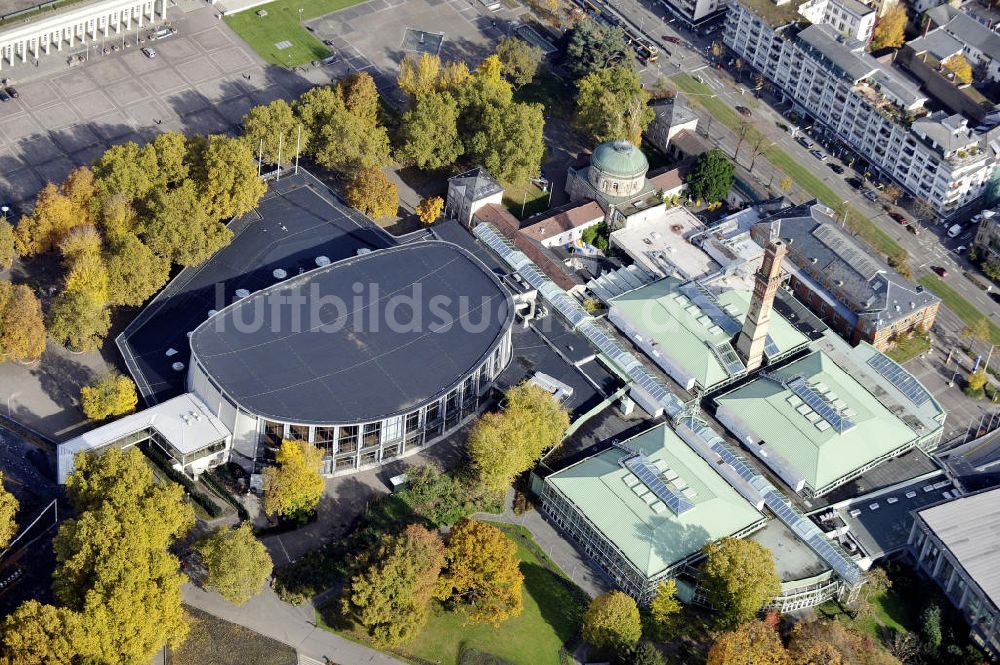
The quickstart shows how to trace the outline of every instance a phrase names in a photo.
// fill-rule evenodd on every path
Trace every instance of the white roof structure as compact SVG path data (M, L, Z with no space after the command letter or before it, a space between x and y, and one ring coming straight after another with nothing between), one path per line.
M59 445L57 457L57 474L59 483L63 483L73 469L73 457L80 451L94 450L114 444L131 435L152 427L179 455L190 454L214 443L227 439L231 434L222 421L210 412L203 402L191 393L186 393L144 410L121 418L104 426L98 427Z

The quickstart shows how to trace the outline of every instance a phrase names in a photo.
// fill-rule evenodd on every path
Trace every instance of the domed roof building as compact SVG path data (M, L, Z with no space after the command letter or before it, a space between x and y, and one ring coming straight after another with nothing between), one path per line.
M661 202L657 196L657 186L647 178L649 163L641 149L626 140L616 140L600 144L593 150L588 167L578 169L570 168L567 177L567 191L572 201L588 199L597 201L610 220L626 218L637 211Z

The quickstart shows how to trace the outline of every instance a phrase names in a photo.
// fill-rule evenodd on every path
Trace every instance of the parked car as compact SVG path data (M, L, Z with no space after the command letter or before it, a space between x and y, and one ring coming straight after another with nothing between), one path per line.
M11 86L7 86L5 89L6 93L11 97L15 99L19 98L19 93L15 88Z
M151 58L155 58L157 54L156 50L153 48L145 47L140 50L146 57Z
M962 232L963 228L960 224L955 224L948 229L947 236L950 238L954 238L958 236Z
M968 246L964 245L960 245L953 249L956 254L960 255L964 253Z
M836 174L840 175L844 173L845 169L839 165L834 163L828 163L829 168Z
M888 213L888 214L893 220L902 225L906 225L910 222L901 214L897 212L893 211Z
M827 156L823 152L817 149L818 150L810 150L810 154L820 161L827 161Z
M863 194L864 197L873 203L878 201L878 194L872 190L866 190Z
M991 290L990 295L991 299L995 302L999 304L1000 304L1000 293Z
M915 235L919 235L919 227L915 225L911 224L907 224L906 228L909 232Z
M847 179L847 183L852 187L856 189L860 189L864 186L863 180L857 177L851 177Z
M0 102L6 102L11 100L11 96L4 90L0 88Z
M808 149L810 149L813 147L813 143L808 139L804 136L799 136L796 140L799 144Z
M938 266L930 266L931 270L941 278L946 278L948 275L948 271L944 267Z
M678 45L682 44L681 39L675 36L665 35L664 40L670 43Z
M735 106L736 111L745 117L752 117L752 110L745 106Z

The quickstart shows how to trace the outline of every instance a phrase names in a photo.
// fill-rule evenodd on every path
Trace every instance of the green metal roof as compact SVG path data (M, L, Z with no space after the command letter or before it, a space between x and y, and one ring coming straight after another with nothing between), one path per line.
M919 435L884 406L843 368L820 350L717 398L717 404L736 416L755 436L780 457L817 492L880 457L903 447L916 439ZM854 425L841 431L834 427L824 427L825 420L806 407L798 397L780 382L802 376L808 385L818 392L825 392L825 400L841 411Z
M657 510L650 492L640 497L646 486L630 472L619 465L619 460L629 456L626 451L613 447L549 476L545 480L576 506L597 529L620 550L635 567L648 577L652 577L697 552L710 542L738 533L763 522L765 518L706 462L665 425L659 425L628 440L626 445L645 454L650 462L659 468L665 479L676 473L676 480L668 481L675 488L686 484L694 493L687 496L695 507L677 516L666 506Z
M627 141L619 140L600 144L594 150L591 157L591 166L609 175L625 178L632 178L647 172L649 168L648 160L640 149Z
M666 278L614 298L611 303L631 325L658 345L660 353L695 379L705 391L727 380L729 376L716 353L709 347L733 341L725 331L713 324L707 315L676 288L683 282L675 278ZM768 332L782 354L809 343L809 339L793 326L776 311L772 311ZM751 299L751 292L734 290L715 295L719 305L740 322L745 318Z

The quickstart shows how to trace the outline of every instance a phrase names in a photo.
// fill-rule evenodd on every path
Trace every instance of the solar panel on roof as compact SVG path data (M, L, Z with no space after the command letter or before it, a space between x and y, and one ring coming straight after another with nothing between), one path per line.
M707 316L730 335L738 334L742 326L735 318L723 310L711 294L702 285L695 281L691 281L681 285L677 288L686 296Z
M854 427L855 423L838 412L822 397L809 386L802 377L795 377L785 382L786 387L791 390L815 411L821 415L827 422L841 434Z
M737 375L746 370L745 366L732 347L727 341L719 344L710 346L727 373L731 376Z
M636 455L620 458L619 463L637 476L653 495L661 501L676 515L680 515L694 508L694 504L687 498L671 490L660 478L655 468L643 454Z
M912 375L884 354L878 353L868 359L867 364L890 382L894 386L910 401L916 406L920 407L931 399L930 395Z

